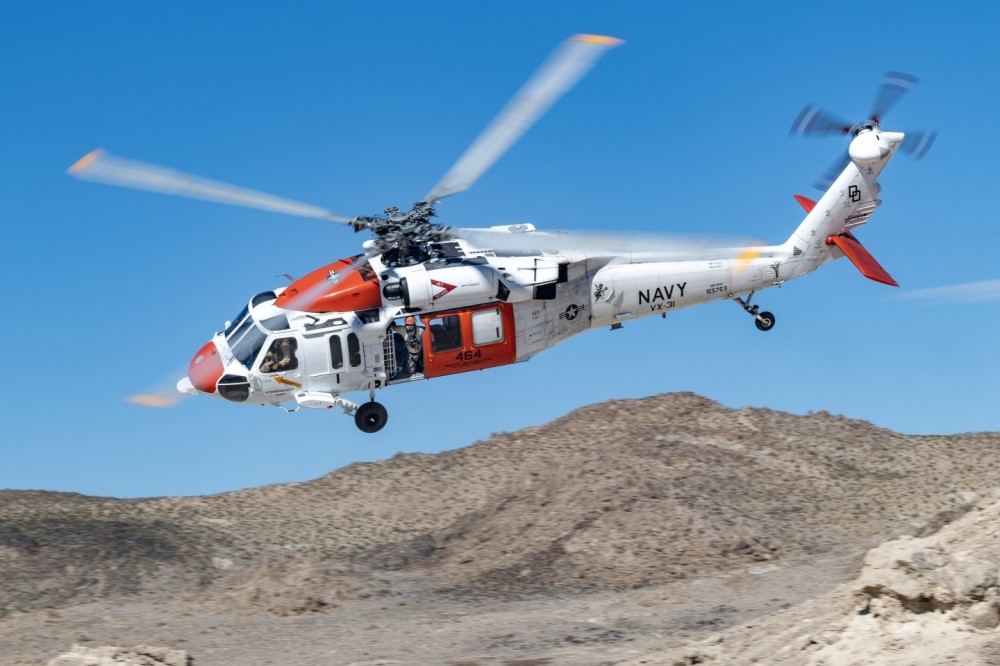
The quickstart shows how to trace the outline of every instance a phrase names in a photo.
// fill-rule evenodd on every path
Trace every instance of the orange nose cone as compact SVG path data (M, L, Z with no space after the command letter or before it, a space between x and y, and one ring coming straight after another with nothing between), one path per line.
M219 354L214 342L210 341L202 347L189 364L188 376L193 386L198 390L205 393L212 393L216 391L217 383L223 374L224 368Z

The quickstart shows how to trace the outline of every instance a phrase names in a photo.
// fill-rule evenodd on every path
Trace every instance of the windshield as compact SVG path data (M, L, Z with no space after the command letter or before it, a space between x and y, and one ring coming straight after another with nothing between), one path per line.
M230 344L234 357L249 370L254 360L262 348L267 334L255 326L251 326L242 337L237 340L234 345L231 340Z
M260 322L250 312L250 306L246 306L225 330L224 334L234 357L249 370L262 348L269 331L287 330L289 326L287 318L284 314L267 318ZM275 298L274 292L265 292L256 296L252 299L252 305L255 306Z
M230 327L227 331L226 338L234 357L249 370L257 355L260 351L268 334L259 328L252 315L244 317L242 321Z
M228 339L232 333L240 324L247 315L249 311L249 307L245 305L236 318L232 320L226 328L224 332L225 337Z

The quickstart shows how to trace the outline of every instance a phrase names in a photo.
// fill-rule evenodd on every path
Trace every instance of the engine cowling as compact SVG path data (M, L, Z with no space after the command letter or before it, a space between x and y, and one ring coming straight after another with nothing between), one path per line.
M496 277L491 267L487 265L472 265L466 264L437 267L428 270L425 264L396 268L394 272L399 281L388 282L383 288L383 295L387 301L402 300L403 306L422 309L455 307L465 304L487 301L496 296L498 287Z

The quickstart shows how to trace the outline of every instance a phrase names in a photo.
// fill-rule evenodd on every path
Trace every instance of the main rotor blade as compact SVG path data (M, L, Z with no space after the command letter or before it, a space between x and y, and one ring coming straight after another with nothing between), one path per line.
M906 73L890 71L885 73L880 87L877 93L870 117L879 123L885 113L906 93L914 87L920 80L916 77Z
M185 173L164 167L114 156L100 148L83 157L68 169L67 173L79 179L88 180L124 187L187 197L311 218L347 223L351 220L318 207Z
M805 107L793 123L790 132L793 136L816 135L843 134L849 133L852 127L851 123L825 110L814 104L810 104Z
M577 231L539 232L510 232L498 229L472 229L450 228L449 232L453 236L467 241L477 248L499 251L515 251L536 250L557 252L562 251L607 251L613 253L661 253L682 256L699 256L705 252L738 247L748 244L746 239L727 239L722 237L690 234L633 234L602 232Z
M570 90L593 66L606 51L624 42L612 37L580 34L562 43L525 84L423 200L430 202L461 192L469 188L566 92Z
M146 407L164 408L173 406L193 395L193 393L181 393L178 389L178 382L187 379L187 371L186 366L169 375L143 393L135 394L125 398L126 402Z

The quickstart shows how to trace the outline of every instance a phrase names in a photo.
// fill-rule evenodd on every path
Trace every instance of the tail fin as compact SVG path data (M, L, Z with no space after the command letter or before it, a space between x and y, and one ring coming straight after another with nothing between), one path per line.
M864 276L874 281L896 287L900 286L891 276L860 243L849 231L842 234L830 236L826 241L827 245L833 245L840 249L844 254Z
M839 255L831 255L823 249L825 236L825 245L838 248L864 276L878 282L893 286L899 286L889 273L883 268L846 227L859 225L865 222L881 201L870 198L851 209L844 218L842 227L825 225L829 215L820 216L820 211L813 212L818 202L801 195L793 196L807 213L807 218L786 244L791 246L792 257L813 267ZM813 242L808 242L805 238L810 238Z
M799 204L804 208L807 213L811 212L815 206L816 206L817 202L804 196L796 194L794 197Z

